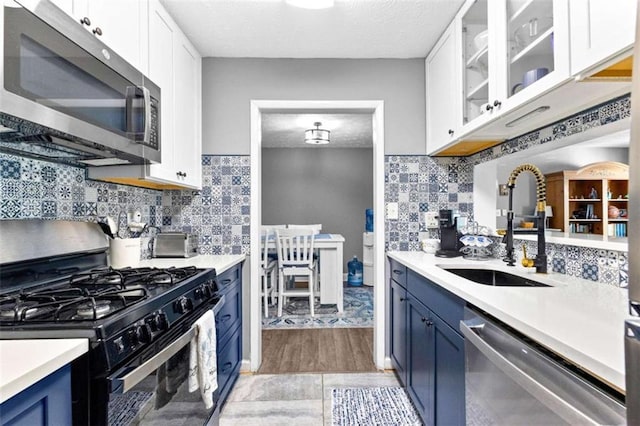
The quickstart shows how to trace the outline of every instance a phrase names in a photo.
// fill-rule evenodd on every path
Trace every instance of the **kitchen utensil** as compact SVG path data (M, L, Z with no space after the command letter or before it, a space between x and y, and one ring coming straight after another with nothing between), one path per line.
M118 227L115 220L111 217L107 216L106 220L112 236L112 238L117 238L118 236Z
M118 228L117 233L119 238L129 238L128 219L126 212L122 211L121 211L118 216Z
M515 85L512 89L512 94L516 93L522 89L525 88L543 77L549 73L549 69L542 67L540 68L536 68L528 71L524 74L523 78L523 82Z
M108 236L113 239L114 237L114 236L109 225L107 224L102 222L98 222L98 224L104 233Z

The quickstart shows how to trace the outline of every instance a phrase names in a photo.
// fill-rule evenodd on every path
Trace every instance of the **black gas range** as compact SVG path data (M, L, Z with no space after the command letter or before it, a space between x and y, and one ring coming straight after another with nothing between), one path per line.
M222 302L217 294L216 273L215 269L181 268L133 268L113 269L107 265L108 241L98 225L84 222L22 220L18 221L0 221L1 246L0 257L0 329L3 339L88 338L90 350L87 355L72 364L72 387L74 424L110 424L110 408L114 395L126 393L121 377L155 357L155 364L164 365L179 354L177 348L165 354L165 349L180 339L188 344L187 336L196 320L208 310L220 309ZM155 390L145 389L153 395Z

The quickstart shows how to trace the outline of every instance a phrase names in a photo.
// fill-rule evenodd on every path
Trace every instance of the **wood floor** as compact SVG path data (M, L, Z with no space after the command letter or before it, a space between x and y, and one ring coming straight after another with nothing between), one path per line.
M370 372L377 371L373 359L373 328L322 328L324 329L262 330L262 364L258 372L260 374L308 373L325 373Z

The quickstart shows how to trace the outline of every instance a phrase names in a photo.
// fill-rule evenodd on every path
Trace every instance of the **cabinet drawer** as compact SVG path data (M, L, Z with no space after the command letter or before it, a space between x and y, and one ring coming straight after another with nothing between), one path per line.
M235 328L228 342L221 348L219 347L217 354L217 374L218 388L220 396L220 400L224 402L239 372L242 349L242 342L240 328Z
M241 322L241 293L238 291L230 291L225 294L225 302L223 306L216 315L216 340L218 345L224 345L228 339L232 330Z
M445 321L450 326L459 333L459 321L463 319L463 311L465 304L463 300L411 270L407 270L407 290L433 312Z
M228 291L233 288L237 281L239 281L241 277L241 267L242 263L234 266L219 274L217 277L218 290L225 294Z
M399 284L406 288L407 285L407 267L398 262L392 259L389 259L390 263L390 274L391 278Z

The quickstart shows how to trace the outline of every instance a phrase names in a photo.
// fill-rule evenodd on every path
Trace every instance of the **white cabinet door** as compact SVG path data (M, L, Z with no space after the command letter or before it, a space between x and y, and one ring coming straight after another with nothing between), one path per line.
M143 73L147 73L145 48L148 29L147 24L147 1L119 0L52 0L55 4L81 24L87 31L91 32L120 56Z
M176 109L174 114L175 118L174 157L175 164L178 169L178 178L183 185L199 188L201 187L201 118L201 57L184 36L179 36L175 47L174 84Z
M635 21L637 4L636 0L582 0L578 1L571 1L569 6L571 37L571 75L576 75L612 58L626 51L630 54L635 38Z
M145 22L147 2L143 1L119 0L79 0L87 2L87 15L92 21L92 31L107 45L132 65L144 73L148 70L143 65L143 35L147 33ZM97 35L98 28L103 35Z
M151 1L149 7L149 78L161 87L162 108L161 113L161 164L150 166L147 179L161 183L176 184L181 186L199 189L201 184L201 57L177 26L170 16L158 1Z
M459 68L456 42L457 24L454 20L426 59L425 66L426 78L427 154L431 154L454 140L461 121L459 80L457 69Z
M177 36L175 27L170 17L157 0L149 3L149 78L161 88L161 164L150 166L150 178L170 182L176 180L177 176L174 164L174 127L175 119L174 115L175 105L173 70L175 60L174 49L174 41Z
M431 154L454 140L460 125L460 92L458 82L459 78L456 71L459 63L456 51L456 36L457 28L456 21L454 21L440 39L427 58L425 63L427 98L426 106L427 110L427 154Z

